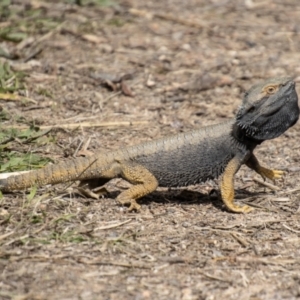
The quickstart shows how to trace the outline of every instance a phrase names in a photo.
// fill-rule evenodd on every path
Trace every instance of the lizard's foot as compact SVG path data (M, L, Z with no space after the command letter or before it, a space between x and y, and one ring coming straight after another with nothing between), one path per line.
M84 196L95 199L99 200L99 198L103 196L108 194L108 191L104 185L111 179L103 178L95 178L93 179L81 180L77 188L78 191Z
M253 153L246 163L247 166L252 169L260 175L264 180L267 178L271 180L274 180L282 177L282 175L286 172L279 170L274 170L266 168L260 165L260 164L256 157L255 157Z
M227 189L228 186L224 185L221 185L221 190L222 198L223 202L228 210L232 212L239 213L248 213L254 210L255 209L247 205L240 206L235 204L234 201L234 191L233 186L229 186L229 188Z
M80 185L77 189L81 195L86 196L86 197L98 200L104 195L107 195L108 193L107 189L104 187L103 187L93 190L90 189L85 187L80 187Z
M239 206L232 203L230 206L226 205L227 209L233 212L238 213L248 213L254 210L255 209L247 205Z
M120 197L121 196L123 195L121 193L117 198L118 201L123 205L129 204L128 212L129 211L139 211L141 207L136 201L135 199L132 199Z
M270 169L260 166L258 174L259 173L262 177L263 179L267 178L271 180L274 180L280 178L284 175L284 171L278 170L274 170Z

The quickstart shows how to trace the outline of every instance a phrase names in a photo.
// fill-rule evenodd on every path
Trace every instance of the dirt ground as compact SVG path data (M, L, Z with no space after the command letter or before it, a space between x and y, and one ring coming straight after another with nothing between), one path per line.
M244 91L253 84L271 76L293 76L300 83L300 4L298 0L251 1L220 0L116 1L77 1L79 5L66 1L11 0L7 7L2 6L0 29L13 28L25 36L16 41L0 38L0 45L9 55L0 57L0 63L8 62L13 70L25 72L25 88L14 94L27 97L28 101L1 101L0 106L12 116L1 123L4 128L18 126L16 115L27 127L31 124L54 127L47 135L43 143L22 143L15 139L8 148L23 153L36 153L57 162L73 156L88 155L215 123L233 117L241 101ZM114 199L119 191L127 187L127 183L119 179L108 184L108 195L98 201L78 195L76 185L64 184L39 188L33 198L23 191L5 195L0 201L0 299L137 299L209 299L300 299L300 208L299 204L300 188L300 122L278 138L264 143L254 152L264 165L287 171L285 177L272 184L270 188L255 181L256 175L245 166L237 173L235 185L237 202L248 203L257 209L247 215L228 213L218 197L218 180L182 189L161 189L141 200L142 211L131 214Z

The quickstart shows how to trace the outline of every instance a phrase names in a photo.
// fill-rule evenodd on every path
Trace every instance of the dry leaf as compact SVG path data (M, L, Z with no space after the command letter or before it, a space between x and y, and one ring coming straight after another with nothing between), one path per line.
M89 34L84 34L83 36L82 34L82 38L87 41L95 44L98 44L106 42L107 41L103 38L95 35Z
M129 87L128 87L124 81L121 81L121 89L124 95L131 97L135 97L134 96L132 92Z

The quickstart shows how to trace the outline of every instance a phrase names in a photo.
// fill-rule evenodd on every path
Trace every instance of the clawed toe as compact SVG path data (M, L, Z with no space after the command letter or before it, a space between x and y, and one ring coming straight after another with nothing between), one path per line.
M271 180L273 180L281 178L284 174L286 172L279 170L274 170L263 168L261 168L261 170L260 174L264 179L267 178Z
M128 211L139 211L141 207L136 201L135 199L130 199L118 197L117 200L123 205L129 205Z
M134 211L139 211L141 207L137 202L133 200L133 202L132 200L128 209L129 212Z
M242 211L240 212L244 213L248 213L255 210L254 209L254 208L251 207L247 205L241 207Z
M245 214L250 212L254 210L255 209L247 205L242 206L234 205L236 204L232 204L229 206L226 205L228 209L229 210L236 213L243 213Z
M273 174L273 178L275 179L280 178L284 175L284 171L278 170L272 170Z

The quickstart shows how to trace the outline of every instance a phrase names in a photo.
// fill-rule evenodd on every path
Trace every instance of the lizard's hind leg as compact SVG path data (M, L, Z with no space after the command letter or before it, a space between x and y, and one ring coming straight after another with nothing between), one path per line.
M129 211L134 210L140 210L140 205L135 201L138 199L154 191L158 186L158 182L154 175L143 166L135 163L127 162L121 162L120 160L119 164L121 172L120 175L123 178L134 185L127 190L120 193L117 199L121 204L130 204Z
M81 182L89 184L96 182L104 184L113 178L120 177L124 179L133 184L130 188L120 193L117 199L121 204L129 204L129 211L134 210L140 210L140 205L135 201L138 199L154 191L158 187L158 182L154 175L143 166L136 163L124 161L115 160L111 164L107 165L104 169L100 171L99 178L91 181L89 180L84 181Z

